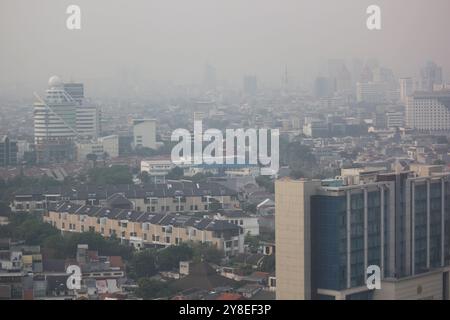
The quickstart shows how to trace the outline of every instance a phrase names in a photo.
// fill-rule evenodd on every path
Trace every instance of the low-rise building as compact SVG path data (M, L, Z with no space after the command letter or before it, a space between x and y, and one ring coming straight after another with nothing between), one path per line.
M175 214L155 214L124 209L112 209L87 205L80 205L64 202L52 206L44 216L44 221L49 223L63 232L83 232L90 231L99 233L105 237L117 236L124 243L133 245L139 249L148 246L154 246L163 247L173 245L178 245L184 242L192 241L211 244L228 256L243 252L244 248L244 235L241 227L226 221Z
M207 212L213 202L218 202L224 210L239 209L238 193L217 183L209 182L202 182L196 183L189 181L169 181L165 183L138 185L81 185L70 187L62 187L30 188L17 192L11 206L13 212L26 212L43 211L51 205L63 201L69 201L78 205L108 206L108 200L115 194L120 194L131 202L135 211L152 213L183 212Z

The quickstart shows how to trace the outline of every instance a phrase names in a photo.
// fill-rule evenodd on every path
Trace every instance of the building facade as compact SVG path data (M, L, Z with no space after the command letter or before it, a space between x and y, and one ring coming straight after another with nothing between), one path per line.
M449 287L448 275L450 268L450 207L448 201L450 197L450 173L437 171L418 170L395 173L378 173L375 180L365 181L361 178L358 185L344 184L342 180L332 184L315 181L303 181L281 180L276 182L277 299L387 299L401 297L392 293L393 288L404 286L412 289L415 283L425 283L428 274L433 274L440 279L439 295L419 290L401 294L418 299L448 297ZM381 273L381 290L369 290L366 285L368 266L379 266ZM302 275L308 276L311 281L293 281ZM287 199L288 194L292 194L291 199Z
M4 135L5 136L0 136L0 166L12 166L17 164L18 152L18 145L16 141L10 139L8 136Z
M75 153L74 141L77 135L76 126L77 108L78 102L71 97L64 89L64 85L59 77L54 76L49 79L49 88L44 99L38 98L38 102L34 102L34 134L36 149L38 163L55 162L63 162L66 160L73 160Z
M117 209L97 207L86 205L77 205L66 201L52 205L44 215L44 221L49 223L63 232L96 232L106 237L116 236L124 243L132 245L139 249L148 246L164 247L179 244L190 241L209 244L224 252L228 256L243 252L244 236L240 227L225 221L174 214L155 214L124 209Z
M219 203L223 209L228 210L239 208L238 193L217 183L195 183L188 181L170 181L170 182L155 184L151 183L143 185L82 185L70 187L53 187L22 190L16 193L11 206L13 212L26 212L43 211L51 205L63 201L70 201L78 205L91 205L106 206L111 198L117 195L121 195L130 201L134 210L141 212L159 213L178 212L208 212L212 203Z
M450 91L438 91L434 92L417 92L408 98L406 108L406 123L408 128L425 132L446 132L450 130Z
M152 119L137 119L133 121L133 144L134 148L145 148L156 149L156 120Z

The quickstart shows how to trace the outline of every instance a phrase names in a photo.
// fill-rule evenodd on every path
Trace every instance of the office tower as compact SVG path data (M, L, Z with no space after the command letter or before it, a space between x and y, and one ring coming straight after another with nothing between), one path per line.
M438 91L434 92L417 92L407 99L406 110L406 124L408 128L426 132L445 132L450 130L450 91Z
M335 78L336 88L337 91L341 93L350 93L352 90L352 85L351 74L347 68L345 63L339 71Z
M357 82L357 90L356 94L357 98L357 102L376 103L381 103L386 101L386 93L387 89L385 83L371 82L363 83L365 82Z
M147 148L156 149L156 120L152 119L138 119L133 121L133 142L134 148Z
M66 92L68 94L76 101L81 105L84 99L84 85L81 83L64 83L64 89Z
M434 85L441 85L443 81L442 76L442 68L437 65L433 62L429 61L424 68L421 69L421 90L424 91L429 91L427 92L433 91Z
M79 136L81 137L95 139L100 136L101 132L101 112L99 108L95 106L83 105L78 105L76 112L76 130Z
M72 160L74 156L74 146L73 141L77 135L76 128L76 112L78 104L64 89L64 84L58 76L52 76L49 81L49 88L44 99L37 97L38 101L34 103L34 133L37 157L38 163L59 162L63 162L67 160Z
M414 90L414 82L412 78L401 78L399 79L400 91L400 101L404 104L406 104L407 100L407 98L413 94Z
M323 77L319 77L315 79L313 91L315 97L320 99L321 98L328 98L332 96L333 96L335 89L335 84L333 80L329 78Z
M276 181L276 229L277 299L326 299L346 300L359 299L449 299L450 232L446 226L450 223L450 172L444 172L442 166L411 165L407 170L392 172L376 171L364 168L344 170L340 179L317 181L297 181L288 179ZM379 266L381 273L381 290L370 290L366 284L368 266ZM305 275L310 277L310 281L304 281Z
M277 299L288 300L298 300L311 299L311 245L310 204L310 197L320 182L299 181L291 180L276 181L275 190L276 207L275 230L276 244L277 248L276 253L277 291L276 290Z
M101 133L101 112L99 108L95 106L93 106L86 102L84 95L84 85L81 83L64 83L64 89L69 96L78 103L76 114L76 130L80 138L96 139Z
M17 163L18 147L17 142L10 139L7 135L2 135L4 136L0 136L0 166L9 166L16 165Z
M245 95L253 96L256 95L258 89L257 80L256 76L245 76L243 80L243 91Z

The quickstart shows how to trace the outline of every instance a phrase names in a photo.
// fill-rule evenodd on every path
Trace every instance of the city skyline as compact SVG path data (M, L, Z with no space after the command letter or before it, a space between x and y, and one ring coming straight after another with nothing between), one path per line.
M446 58L450 49L448 42L433 39L445 39L445 30L449 29L444 14L450 10L450 4L444 0L438 0L429 5L422 1L377 1L382 10L382 30L370 31L365 26L369 1L345 0L336 5L334 1L304 2L286 1L282 7L271 1L258 2L257 10L253 2L242 3L222 2L213 4L208 1L180 2L136 1L125 9L116 1L77 2L82 10L83 23L81 30L68 30L65 25L67 1L46 0L38 4L8 0L1 3L1 18L0 39L3 49L0 55L1 83L4 88L0 94L12 94L21 98L28 96L19 86L35 91L44 90L41 80L57 73L67 80L83 81L102 96L120 90L124 83L126 89L137 87L142 91L172 85L190 85L203 83L204 66L210 64L216 68L218 84L241 83L245 74L255 74L260 82L272 86L281 83L287 65L292 83L305 85L311 83L311 79L321 72L328 59L334 58L350 60L358 57L362 59L379 58L381 64L391 67L399 77L414 77L420 73L416 68L431 59L443 66L447 80L450 68ZM425 23L432 18L434 23ZM38 5L41 10L33 10ZM40 50L28 50L34 47Z

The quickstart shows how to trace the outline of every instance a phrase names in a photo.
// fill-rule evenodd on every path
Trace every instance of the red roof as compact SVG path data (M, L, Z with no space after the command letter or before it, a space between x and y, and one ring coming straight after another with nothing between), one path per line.
M111 256L109 257L110 267L118 267L122 269L124 268L124 264L121 256Z
M243 298L240 294L234 293L222 293L222 294L218 296L216 300L242 300Z

